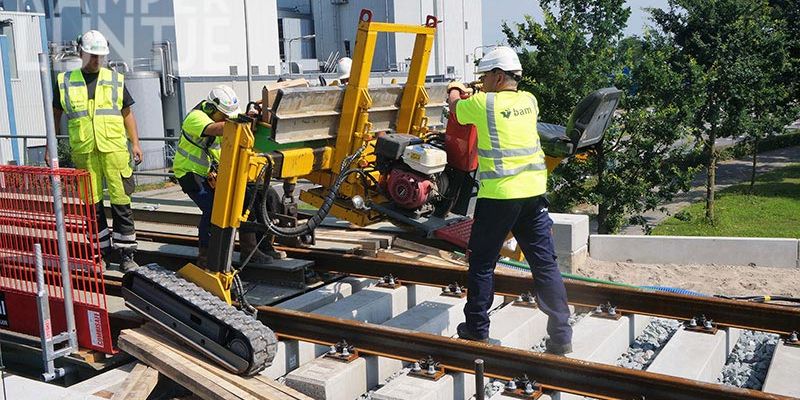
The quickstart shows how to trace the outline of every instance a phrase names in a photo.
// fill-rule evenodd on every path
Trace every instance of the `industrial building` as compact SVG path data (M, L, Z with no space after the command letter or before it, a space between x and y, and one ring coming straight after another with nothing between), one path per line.
M350 55L354 45L359 11L363 8L373 9L375 20L422 25L427 15L435 15L440 21L427 73L429 80L463 79L470 82L474 77L474 62L481 50L481 3L462 0L432 0L410 1L388 0L254 0L232 1L206 0L118 0L6 0L0 2L1 15L8 15L14 22L3 27L10 49L2 52L24 69L19 78L10 77L11 89L1 99L14 106L15 112L0 118L0 135L43 135L41 92L35 55L48 46L55 72L77 67L79 62L73 42L79 34L89 29L99 29L108 38L112 53L107 58L112 67L126 73L126 83L136 102L133 108L142 138L179 137L181 117L199 102L213 86L222 83L232 86L240 96L253 100L260 99L262 86L283 76L304 77L316 85L321 76L329 82L336 78L335 65L338 58ZM372 67L373 83L388 83L394 78L402 84L412 51L413 36L385 34L379 37ZM159 170L169 167L170 148L159 142L146 141L142 143L146 156L139 170ZM42 144L32 140L14 146L6 139L0 161L19 160L24 146L36 148L26 159L29 164L41 160ZM17 21L24 17L31 21Z

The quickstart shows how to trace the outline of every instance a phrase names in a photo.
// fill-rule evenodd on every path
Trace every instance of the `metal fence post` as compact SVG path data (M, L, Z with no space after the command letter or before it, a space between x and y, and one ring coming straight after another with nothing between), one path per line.
M57 355L54 349L54 344L50 314L48 289L44 281L44 268L42 252L40 243L34 244L35 256L36 274L37 294L36 298L38 310L40 338L44 371L42 375L45 381L48 382L61 377L65 374L64 368L54 368L54 360Z
M74 312L71 276L68 261L67 242L64 223L63 204L61 190L61 179L59 175L52 174L52 188L59 254L59 260L63 290L67 333L69 337L69 348L76 351L78 347ZM59 168L57 147L58 147L55 131L54 118L52 110L52 90L48 55L43 53L38 55L42 90L44 98L44 111L47 139L48 154L45 156L50 158L50 167L54 169Z
M476 390L475 397L476 400L485 400L484 370L484 361L481 359L475 359L475 386Z

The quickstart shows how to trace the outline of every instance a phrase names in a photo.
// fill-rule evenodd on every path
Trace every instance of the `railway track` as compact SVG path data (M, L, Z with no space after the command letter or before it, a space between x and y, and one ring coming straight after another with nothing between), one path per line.
M790 398L760 391L743 389L597 363L554 356L489 344L471 342L430 334L394 329L373 324L328 317L311 313L260 306L258 318L275 330L279 337L329 345L344 339L357 346L360 352L410 361L432 354L449 371L471 372L474 358L484 358L487 376L504 380L525 374L536 378L544 388L599 398L696 399L786 399ZM702 314L714 320L719 328L740 328L786 335L800 328L800 308L641 290L615 286L566 280L569 302L576 306L593 308L599 304L612 303L622 315L647 315L680 320L686 320ZM439 286L446 286L454 282L466 282L466 268L377 259L304 248L282 248L292 257L313 260L318 271L332 271L359 276L379 278L391 274L405 283ZM496 291L502 295L516 296L531 289L530 277L497 270L495 281ZM138 231L140 240L179 245L194 246L195 237L159 232ZM178 264L187 257L160 253L142 254L148 261ZM109 278L106 290L113 295L117 281Z

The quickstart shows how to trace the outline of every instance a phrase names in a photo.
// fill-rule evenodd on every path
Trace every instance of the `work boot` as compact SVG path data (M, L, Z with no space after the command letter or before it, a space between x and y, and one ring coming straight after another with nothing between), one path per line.
M120 269L123 273L128 272L139 267L139 265L134 261L134 257L136 250L131 248L119 248L120 262Z
M261 245L259 246L259 250L264 254L270 257L275 260L279 260L287 258L287 252L283 251L276 250L274 246L274 236L268 236L263 240Z
M469 340L487 343L489 341L489 337L483 338L478 335L471 332L467 327L466 323L459 323L457 327L457 333L459 338Z
M208 260L208 248L206 247L199 247L198 250L198 256L196 262L196 266L200 267L201 268L207 268Z
M562 355L568 354L572 352L572 344L570 343L562 344L558 344L552 341L549 337L545 342L545 352L550 354L559 355L564 356Z
M246 265L259 267L260 266L265 266L272 263L274 260L272 256L262 253L257 247L258 242L256 238L256 234L252 232L245 232L247 233L240 232L239 238L240 250L240 264L244 262L249 255L253 253Z

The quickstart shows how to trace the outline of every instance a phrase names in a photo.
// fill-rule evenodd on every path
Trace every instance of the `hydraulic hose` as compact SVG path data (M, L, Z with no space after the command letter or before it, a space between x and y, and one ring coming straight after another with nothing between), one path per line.
M272 164L271 160L265 168L268 170L263 175L263 190L261 206L261 216L264 220L260 222L266 226L269 232L274 235L281 237L294 237L307 235L314 231L328 215L334 203L340 187L351 174L359 173L363 175L363 171L357 169L345 170L349 165L360 156L366 147L366 142L362 147L342 161L340 171L344 171L337 177L323 201L323 203L316 213L303 224L296 227L281 227L274 224L267 208L267 192L272 172Z

